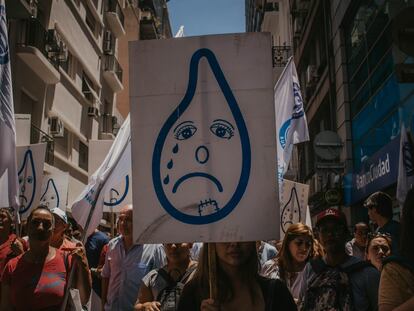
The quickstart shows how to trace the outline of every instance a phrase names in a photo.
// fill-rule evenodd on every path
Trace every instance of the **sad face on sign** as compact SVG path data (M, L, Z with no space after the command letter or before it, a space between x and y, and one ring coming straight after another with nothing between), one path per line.
M153 155L153 177L154 187L161 205L171 216L185 223L198 224L210 223L220 220L232 211L240 200L246 188L250 171L250 144L246 125L239 107L213 53L205 48L194 53L190 66L190 79L186 94L181 102L164 124L157 139ZM209 74L213 74L222 92L204 94L203 92L196 93L198 73L198 65L204 60L203 66L210 66Z

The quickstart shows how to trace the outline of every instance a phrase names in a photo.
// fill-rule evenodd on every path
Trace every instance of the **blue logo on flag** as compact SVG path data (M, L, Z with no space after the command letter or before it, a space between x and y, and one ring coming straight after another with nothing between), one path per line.
M294 82L293 83L294 104L293 106L292 117L284 122L281 127L279 133L279 140L282 147L284 149L286 145L287 140L287 136L290 128L291 122L294 119L298 119L304 116L304 112L303 101L298 83Z

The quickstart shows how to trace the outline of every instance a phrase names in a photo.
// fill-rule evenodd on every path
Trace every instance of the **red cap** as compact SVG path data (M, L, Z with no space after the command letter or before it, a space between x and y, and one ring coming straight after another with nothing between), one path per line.
M317 227L320 222L320 221L328 217L330 217L336 219L345 223L346 225L346 219L343 213L340 211L336 209L332 208L328 208L320 213L316 216L317 219L316 224Z

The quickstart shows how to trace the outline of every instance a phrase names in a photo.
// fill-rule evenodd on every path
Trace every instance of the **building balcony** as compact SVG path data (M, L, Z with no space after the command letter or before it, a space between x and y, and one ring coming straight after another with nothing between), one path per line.
M142 11L141 13L140 26L140 39L143 40L148 40L157 39L158 35L155 18L151 10L147 10L149 11Z
M272 49L272 59L273 67L285 67L289 59L292 55L292 50L290 46L282 45L284 46L273 46Z
M105 15L107 22L109 25L109 27L116 37L119 37L125 35L124 22L124 15L122 11L122 9L118 2L118 0L107 0L105 4Z
M5 2L7 10L6 9L8 19L24 19L33 18L37 17L37 14L38 0L6 0L6 2Z
M60 79L60 74L58 70L59 62L65 58L67 54L67 50L63 43L58 41L54 30L46 31L37 19L29 19L21 22L20 27L21 25L19 36L17 40L17 54L27 66L29 66L46 84L56 84Z
M122 69L115 56L111 55L104 55L103 70L103 75L105 80L115 93L123 90L122 79L122 73L123 73Z

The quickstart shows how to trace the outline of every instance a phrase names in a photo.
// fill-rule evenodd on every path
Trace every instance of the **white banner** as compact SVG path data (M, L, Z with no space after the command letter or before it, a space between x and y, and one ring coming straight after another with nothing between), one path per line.
M278 202L276 177L276 142L272 84L270 35L263 33L251 33L183 38L179 39L138 41L130 44L131 86L131 116L134 218L134 239L140 243L159 243L201 241L205 242L266 240L278 238ZM155 63L147 59L158 59Z
M113 184L109 187L109 191L104 194L104 201L103 212L118 212L127 204L132 204L132 198L131 157L130 143L125 152L125 159L122 159L123 164L123 172L124 176L120 176L121 172L113 175ZM99 140L95 141L90 141L89 148L90 167L93 173L101 165L113 142L112 140ZM108 179L108 186L110 182Z
M286 231L290 225L296 223L301 222L304 224L308 224L312 221L307 219L308 202L309 190L309 185L299 183L284 179L282 184L280 202L281 200L280 213L280 239L283 239Z
M7 27L5 2L2 0L0 2L0 81L0 140L1 144L0 159L0 202L1 206L10 207L14 207L16 212L19 206L18 197L18 186L16 156L16 130L14 116L13 95L11 77L9 48L8 44Z
M80 226L84 229L88 225L86 236L89 236L98 226L103 214L104 199L105 193L109 193L110 189L115 185L119 184L125 177L128 173L128 167L130 167L130 144L131 140L130 125L130 117L128 116L121 127L110 149L101 165L92 176L88 185L73 204L71 209L73 217ZM88 219L90 215L90 223L88 224Z
M292 152L293 145L302 142L309 140L309 136L307 123L298 77L292 56L289 61L274 88L274 96L276 116L277 145L278 163L278 171L279 183L281 182L289 164Z
M46 171L44 172L40 203L47 205L51 209L56 207L66 211L67 203L68 186L69 174L53 167L51 167Z
M20 207L19 212L22 218L23 219L27 218L31 210L38 205L42 194L41 189L43 177L43 172L46 148L46 143L42 143L40 144L36 144L25 146L20 146L16 148L18 170L19 192L19 201Z

